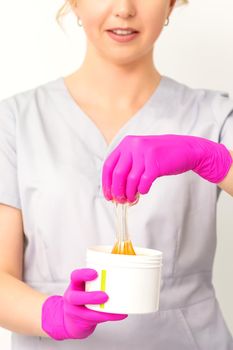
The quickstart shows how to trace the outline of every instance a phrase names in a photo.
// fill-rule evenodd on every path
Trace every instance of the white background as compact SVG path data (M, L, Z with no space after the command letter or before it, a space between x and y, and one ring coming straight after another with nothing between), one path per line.
M0 99L24 90L29 89L61 76L67 75L74 71L81 63L83 59L85 43L85 37L81 28L77 26L74 14L67 15L64 21L65 34L56 23L55 18L56 12L63 4L63 0L42 0L38 1L18 0L0 1ZM228 91L233 98L233 23L232 19L233 7L233 0L192 0L190 5L175 9L171 17L169 26L165 28L159 39L155 53L155 61L160 72L192 87L200 87ZM215 261L214 282L223 313L230 329L233 333L233 304L232 300L233 290L233 259L232 255L233 243L233 198L223 192L220 198L218 206L218 247ZM0 328L0 348L6 350L10 349L10 333Z

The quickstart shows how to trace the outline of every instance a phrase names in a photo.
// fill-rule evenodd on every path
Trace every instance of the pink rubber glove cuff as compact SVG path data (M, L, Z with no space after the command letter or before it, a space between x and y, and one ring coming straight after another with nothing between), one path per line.
M72 338L67 332L64 325L63 308L63 304L64 302L62 297L57 295L53 295L55 296L50 296L44 303L42 307L42 329L52 338L56 340L61 340L68 339Z
M206 156L201 159L199 163L193 170L196 173L202 177L210 182L217 184L225 178L229 171L231 167L233 162L232 157L228 149L222 144L213 142L213 141L205 139L205 142L210 144L211 153L209 156L209 158Z

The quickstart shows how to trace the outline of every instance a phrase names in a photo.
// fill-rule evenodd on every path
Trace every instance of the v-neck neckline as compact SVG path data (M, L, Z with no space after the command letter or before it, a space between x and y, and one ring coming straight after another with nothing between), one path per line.
M162 75L159 83L150 96L142 106L129 118L117 132L109 143L106 140L104 136L100 130L94 122L86 113L77 102L73 97L65 83L64 77L60 76L57 80L61 85L65 93L67 98L71 105L78 113L84 120L88 125L88 126L95 134L97 133L102 142L107 153L112 150L114 146L119 139L130 126L139 123L143 115L145 118L145 110L149 111L151 106L154 106L154 102L162 96L163 87L167 79L166 75Z

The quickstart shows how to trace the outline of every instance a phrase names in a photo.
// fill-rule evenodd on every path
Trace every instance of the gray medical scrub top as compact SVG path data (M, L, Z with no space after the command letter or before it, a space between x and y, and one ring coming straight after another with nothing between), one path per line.
M97 127L74 100L61 77L4 99L0 104L0 202L22 210L25 238L24 281L33 288L49 295L56 294L62 295L69 283L71 270L85 266L85 250L92 245L113 244L115 237L115 215L113 203L104 199L101 186L101 175L103 162L125 135L182 134L201 136L226 145L229 149L233 149L233 100L223 91L191 88L164 75L158 87L146 102L119 131L109 146ZM12 334L12 350L51 350L55 349L70 350L113 350L117 349L126 350L233 350L233 340L221 313L212 282L212 270L216 244L216 205L219 192L218 186L203 179L191 171L183 174L158 178L153 184L148 194L141 196L138 204L129 209L129 231L134 245L161 250L164 254L161 291L159 312L141 315L129 315L126 320L99 324L91 336L82 340L57 341L47 338Z

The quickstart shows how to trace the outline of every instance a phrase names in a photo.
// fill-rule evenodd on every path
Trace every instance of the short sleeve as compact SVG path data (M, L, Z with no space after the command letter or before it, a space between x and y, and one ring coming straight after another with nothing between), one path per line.
M15 117L14 113L12 108L10 108L11 98L0 101L0 203L5 204L21 209L21 206L19 194L17 172L17 156L16 152Z
M232 111L225 120L220 133L220 142L224 144L228 149L233 151L233 109Z
M226 92L222 92L218 94L214 100L213 104L213 108L215 115L217 122L218 120L219 128L219 143L223 143L228 149L233 150L233 100L228 96L230 95Z

